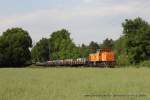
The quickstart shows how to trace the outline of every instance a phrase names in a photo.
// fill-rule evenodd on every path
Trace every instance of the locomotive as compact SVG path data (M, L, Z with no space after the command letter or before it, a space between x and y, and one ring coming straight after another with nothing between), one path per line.
M83 66L87 67L85 66L90 67L114 67L115 65L115 56L114 52L110 49L101 49L99 50L95 53L90 54L89 53L88 58L84 58L72 59L56 60L53 60L42 63L36 63L37 66Z
M87 61L88 64L86 65L93 66L106 66L113 67L115 64L115 56L114 52L110 49L102 49L98 50L96 53L92 54L89 54L88 59L88 63Z

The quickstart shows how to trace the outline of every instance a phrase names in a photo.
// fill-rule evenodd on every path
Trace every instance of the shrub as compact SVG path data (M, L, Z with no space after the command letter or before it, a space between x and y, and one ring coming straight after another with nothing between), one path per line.
M139 66L144 67L150 67L150 60L146 60L142 62L139 64Z

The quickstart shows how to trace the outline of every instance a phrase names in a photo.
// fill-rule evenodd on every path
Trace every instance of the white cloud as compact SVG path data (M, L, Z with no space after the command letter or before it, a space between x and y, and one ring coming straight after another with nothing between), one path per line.
M87 3L91 3L93 1L91 0L83 0L83 2Z
M107 4L103 2L102 3L98 0L84 0L85 3L88 3L86 4L82 4L72 8L58 9L59 8L53 9L49 9L31 12L30 13L18 14L11 16L0 18L0 30L1 32L7 29L8 28L18 26L18 27L22 27L30 32L31 35L33 39L37 41L38 40L42 37L49 36L50 33L58 29L65 28L69 29L71 32L74 39L76 43L80 43L82 42L87 43L92 40L97 41L99 41L98 42L103 40L107 37L116 39L120 36L121 30L121 23L124 19L125 18L131 18L135 17L140 16L144 17L146 20L150 21L149 17L147 16L150 16L149 10L146 10L150 8L147 4L141 4L141 2L140 1L136 1L124 3L111 4ZM103 34L106 33L108 34Z

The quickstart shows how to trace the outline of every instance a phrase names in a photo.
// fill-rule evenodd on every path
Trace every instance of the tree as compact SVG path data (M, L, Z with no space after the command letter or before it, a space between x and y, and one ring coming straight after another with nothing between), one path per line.
M43 38L37 43L36 44L32 49L31 54L32 52L32 60L35 62L39 61L42 62L50 60L49 59L49 52L50 54L49 49L50 49L49 46L49 40L45 38Z
M31 63L31 54L29 48L32 47L32 40L27 31L24 30L20 28L11 28L13 29L9 29L4 32L3 33L1 37L0 38L0 65L3 66L20 66L25 65Z
M135 63L133 64L139 63L139 62L150 58L150 25L145 21L140 18L137 18L133 20L129 19L129 21L127 18L123 24L122 23L123 29L123 33L125 36L127 41L126 42L126 46L125 48L127 53L129 57L130 63Z
M99 47L98 43L97 43L93 41L89 44L89 48L88 46L89 50L89 53L95 53L99 48Z
M84 44L82 44L80 48L79 46L80 58L84 58L88 57L89 51L88 46L87 46Z
M118 39L119 40L114 41L114 44L113 49L115 53L116 57L115 56L116 60L116 61L119 66L123 66L131 64L130 63L129 58L127 53L126 52L126 48L125 50L126 46L126 42L127 40L125 36L123 36Z
M66 59L75 58L79 56L79 52L76 46L73 42L71 38L70 37L70 33L65 29L63 29L52 33L50 39L49 38L50 52L50 59L54 60L55 59Z
M113 49L113 45L114 43L112 42L115 42L111 39L106 38L103 42L104 43L100 44L100 48L108 48Z

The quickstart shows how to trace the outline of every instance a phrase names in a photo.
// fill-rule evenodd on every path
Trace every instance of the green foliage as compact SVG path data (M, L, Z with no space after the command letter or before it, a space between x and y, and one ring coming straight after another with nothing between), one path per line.
M123 29L123 34L128 35L136 35L136 32L141 28L143 28L143 26L147 26L149 24L147 22L142 19L142 18L139 17L132 20L133 19L126 19L125 22L122 23Z
M106 38L103 42L104 43L100 44L100 48L108 48L113 49L114 41L111 39Z
M137 19L126 19L124 23L122 24L123 28L123 36L122 36L117 40L115 41L114 46L114 50L116 54L116 60L118 65L122 65L137 64L141 62L150 58L150 25L146 22L140 18L135 18Z
M89 44L89 48L88 46L89 50L89 53L95 53L99 48L99 44L93 41Z
M117 65L122 66L126 66L130 64L129 57L126 52L125 50L127 49L125 49L126 45L126 41L127 41L125 36L120 37L118 40L117 39L114 43L114 47L113 47L116 57L116 59Z
M114 47L115 53L120 54L124 52L125 52L126 48L125 50L126 45L126 41L127 41L125 36L120 37L118 40L117 39L114 43Z
M149 42L150 38L150 25L146 22L140 18L137 18L133 20L127 20L122 24L123 26L123 32L125 35L126 39L126 43L125 47L126 51L129 56L130 63L135 64L140 62L141 61L148 59L150 56L150 40Z
M80 48L79 46L80 57L83 58L87 58L89 54L89 50L88 46L87 46L84 44L82 44Z
M29 48L30 47L32 46L32 40L27 31L24 30L20 28L11 28L13 29L9 29L5 32L3 32L2 36L0 38L0 66L21 66L27 64L31 62L31 54Z
M42 62L50 60L49 59L49 52L50 54L49 49L49 40L45 38L42 38L32 49L31 54L32 52L32 58L33 62L37 62L38 61Z
M130 65L130 63L129 58L127 54L123 53L124 54L120 54L116 56L116 62L118 66L126 66Z
M79 49L77 49L77 48L70 37L70 34L67 30L63 29L58 31L52 33L52 34L49 40L50 50L50 58L53 59L64 59L77 58L79 55Z
M146 60L142 62L138 65L141 67L150 67L150 60Z

